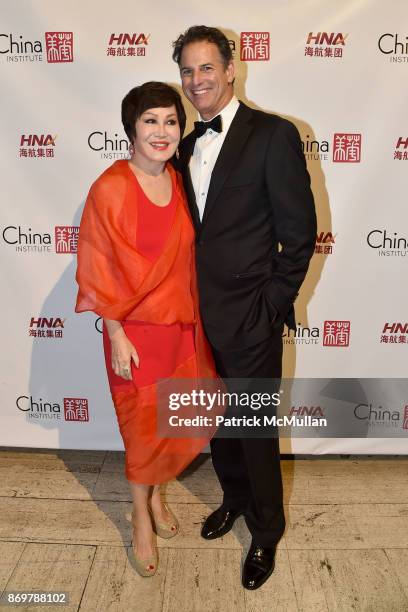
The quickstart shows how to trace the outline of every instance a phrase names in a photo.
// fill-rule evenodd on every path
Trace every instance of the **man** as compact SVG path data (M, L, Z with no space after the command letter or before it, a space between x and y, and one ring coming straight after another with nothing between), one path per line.
M213 351L218 372L224 378L280 378L282 366L282 341L283 323L295 329L293 303L306 274L316 239L316 222L313 198L299 135L293 124L277 116L250 109L233 95L234 65L228 40L220 30L194 25L174 42L173 59L178 63L184 93L200 114L201 120L181 144L179 160L196 230L196 260L201 311L204 327ZM224 493L222 505L206 519L200 535L208 540L227 534L238 515L243 514L252 536L252 543L244 564L242 579L244 588L255 589L262 585L273 571L276 546L285 529L279 449L279 439L275 438L214 438L211 443L213 464Z

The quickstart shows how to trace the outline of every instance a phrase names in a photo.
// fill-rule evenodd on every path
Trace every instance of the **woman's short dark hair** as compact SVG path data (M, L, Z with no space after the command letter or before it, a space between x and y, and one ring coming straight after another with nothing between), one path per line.
M135 127L136 120L146 111L152 108L157 108L161 107L166 108L170 107L174 105L176 109L181 135L182 137L186 123L186 115L180 95L174 88L162 82L151 81L143 84L130 90L122 101L121 114L124 130L131 144L136 136Z
M174 50L172 55L173 59L180 66L182 51L185 45L195 42L204 41L215 44L218 49L225 67L233 60L232 51L227 38L219 29L202 25L200 26L193 26L187 29L184 33L179 35L178 39L173 44Z

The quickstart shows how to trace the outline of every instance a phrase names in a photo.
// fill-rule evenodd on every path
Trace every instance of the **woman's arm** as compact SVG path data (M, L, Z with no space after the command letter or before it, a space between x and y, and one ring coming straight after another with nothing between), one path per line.
M111 359L112 367L116 375L120 376L126 380L132 380L131 367L131 360L133 359L135 366L139 368L139 358L136 349L127 337L123 328L119 321L104 318L104 324L106 327L111 343Z

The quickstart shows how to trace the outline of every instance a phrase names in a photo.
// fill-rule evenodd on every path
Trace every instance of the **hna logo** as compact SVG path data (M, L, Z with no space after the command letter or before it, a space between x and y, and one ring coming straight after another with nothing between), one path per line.
M297 406L299 407L292 406L290 410L290 416L294 415L299 416L309 416L324 417L324 413L320 406Z
M55 146L55 142L57 135L53 136L50 134L46 135L42 134L40 135L32 134L26 135L21 135L20 144L21 147L25 146L32 147L38 146L40 147Z
M144 33L137 34L135 33L131 34L125 33L121 33L117 35L114 33L112 33L109 40L109 46L116 44L118 46L130 45L134 46L141 45L148 45L148 41L150 34L146 36Z
M54 317L48 318L44 317L40 317L36 318L32 317L30 323L30 328L36 327L39 328L64 328L64 324L67 318Z
M315 253L327 255L332 254L333 250L333 244L335 244L335 239L331 232L325 232L323 231L317 234L315 247Z
M334 237L331 232L321 232L317 235L316 239L316 243L321 244L326 244L335 243L335 241Z
M406 334L408 333L408 323L394 322L390 324L390 323L386 322L383 329L383 334L389 332L387 333L395 334L399 333Z
M345 46L345 42L348 34L336 33L318 32L317 34L310 32L307 39L307 44L324 45L341 45Z

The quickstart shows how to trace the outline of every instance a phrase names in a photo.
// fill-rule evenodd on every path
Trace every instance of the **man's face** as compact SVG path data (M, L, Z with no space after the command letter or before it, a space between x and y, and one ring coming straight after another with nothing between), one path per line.
M180 70L183 92L198 111L205 121L215 116L226 106L233 96L233 88L232 83L234 76L234 66L232 62L225 66L217 46L213 43L205 41L198 41L186 45L183 49L181 56Z

